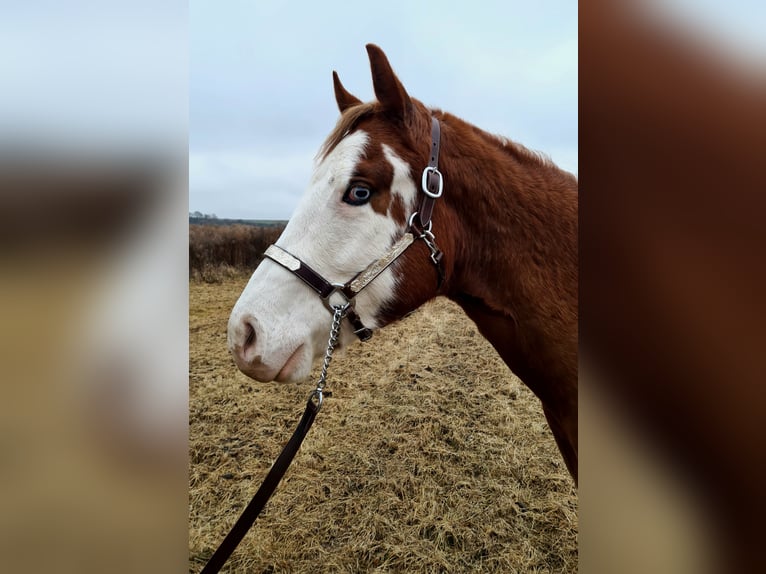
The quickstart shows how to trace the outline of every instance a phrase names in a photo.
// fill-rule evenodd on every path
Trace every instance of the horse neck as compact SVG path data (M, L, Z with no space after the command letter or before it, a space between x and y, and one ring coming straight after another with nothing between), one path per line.
M511 368L531 386L530 379L577 376L577 183L575 178L520 146L492 136L453 117L446 117L447 128L442 166L445 173L445 223L455 230L452 273L448 295L461 305Z

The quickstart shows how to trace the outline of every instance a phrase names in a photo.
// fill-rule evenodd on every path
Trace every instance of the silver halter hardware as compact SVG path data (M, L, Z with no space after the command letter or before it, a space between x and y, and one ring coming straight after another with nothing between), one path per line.
M434 199L441 197L443 190L443 177L438 168L431 166L427 166L423 171L421 181L421 187L423 192L430 197ZM429 177L432 174L438 177L438 191L432 193L429 189L428 183Z
M331 283L330 285L334 288L328 294L328 295L321 298L325 306L331 313L335 313L335 311L339 306L343 308L344 314L350 309L355 308L355 298L353 297L349 298L344 291L345 285L340 283ZM340 305L333 304L331 301L332 296L338 294L346 301Z

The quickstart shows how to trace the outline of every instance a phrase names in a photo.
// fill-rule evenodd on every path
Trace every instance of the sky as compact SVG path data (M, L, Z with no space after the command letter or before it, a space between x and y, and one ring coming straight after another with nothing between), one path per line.
M309 179L314 155L337 119L331 80L332 69L338 70L346 87L363 100L373 100L365 43L381 45L410 94L429 105L449 111L480 127L547 154L562 168L578 174L577 69L577 4L568 0L453 2L387 0L375 3L329 1L288 3L275 0L161 0L40 0L30 3L0 0L3 16L0 21L0 156L10 147L84 151L86 155L135 153L179 157L184 178L188 150L189 188L188 209L230 218L288 219ZM648 3L665 16L699 27L754 58L761 70L766 47L762 24L766 3L755 0L652 0Z
M185 0L86 0L15 2L0 0L0 79L0 151L8 146L42 148L71 152L76 149L89 155L103 153L115 155L130 153L162 154L185 152L188 120L188 9Z
M381 46L409 94L430 106L446 110L490 132L497 133L550 156L561 168L576 174L578 162L577 83L577 4L569 1L543 2L510 1L449 3L392 0L370 4L332 1L300 4L264 0L217 2L193 0L190 5L189 114L189 210L230 218L255 219L288 219L309 182L314 155L339 118L332 87L332 71L336 69L347 89L365 102L374 99L365 44L372 42Z

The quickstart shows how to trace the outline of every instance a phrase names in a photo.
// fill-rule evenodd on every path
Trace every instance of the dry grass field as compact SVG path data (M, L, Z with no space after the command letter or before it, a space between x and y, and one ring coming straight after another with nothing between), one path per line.
M508 369L457 306L439 298L405 320L376 333L370 343L356 343L333 358L327 389L332 391L289 471L256 523L224 569L236 573L395 572L577 572L577 494L536 399ZM248 278L243 274L214 284L190 283L190 572L198 572L242 511L294 429L316 378L301 384L256 383L238 372L226 349L226 325L230 311Z

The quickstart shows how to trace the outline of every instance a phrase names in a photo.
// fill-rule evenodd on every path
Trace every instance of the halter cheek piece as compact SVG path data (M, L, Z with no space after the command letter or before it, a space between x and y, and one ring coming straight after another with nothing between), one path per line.
M372 331L364 326L354 307L356 296L397 259L418 239L422 239L430 251L430 257L438 273L438 281L437 290L441 288L444 277L442 260L443 254L436 244L431 221L435 200L442 196L443 188L443 178L438 169L438 162L440 143L440 122L432 116L432 141L429 163L422 173L421 186L423 194L419 210L413 213L408 220L408 228L401 238L396 241L382 257L374 261L345 284L331 283L302 261L282 248L276 245L269 246L264 255L294 274L318 294L331 314L336 310L329 299L335 294L340 294L345 300L345 314L359 339L366 342L372 335Z

